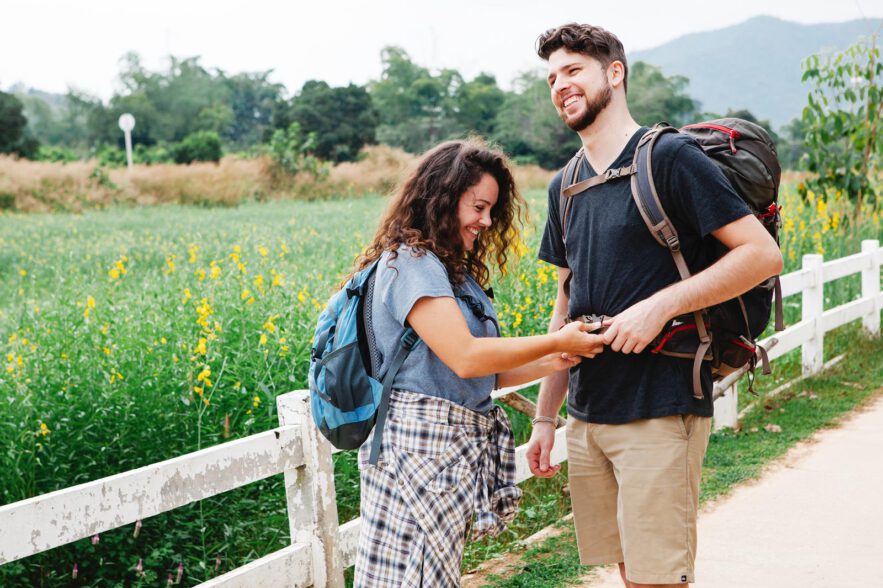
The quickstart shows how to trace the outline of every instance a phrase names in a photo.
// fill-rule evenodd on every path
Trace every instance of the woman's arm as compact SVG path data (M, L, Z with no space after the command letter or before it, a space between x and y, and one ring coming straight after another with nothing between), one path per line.
M497 383L497 389L519 385L534 381L561 370L567 369L579 364L582 359L582 356L574 356L564 353L553 353L517 368L514 368L498 374ZM586 356L590 358L596 354L591 354Z
M461 378L472 378L501 373L520 367L554 353L566 353L573 356L591 356L603 350L603 338L599 335L592 335L584 331L592 330L592 326L581 322L570 323L560 330L546 335L506 338L473 336L459 307L454 299L449 297L422 297L414 304L407 317L408 323L438 357Z

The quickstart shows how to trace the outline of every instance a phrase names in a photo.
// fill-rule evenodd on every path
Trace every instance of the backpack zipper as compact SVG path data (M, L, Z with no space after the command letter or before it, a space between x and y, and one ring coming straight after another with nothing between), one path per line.
M697 124L686 125L684 128L699 128L715 130L727 134L729 137L729 145L732 153L736 155L737 151L734 141L741 138L741 134L739 131L721 125L697 123Z

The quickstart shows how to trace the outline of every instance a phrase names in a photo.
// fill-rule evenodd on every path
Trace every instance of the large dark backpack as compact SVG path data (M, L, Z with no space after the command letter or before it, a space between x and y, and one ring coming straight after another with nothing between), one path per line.
M656 125L639 140L631 166L614 169L581 182L577 181L584 156L582 149L566 165L562 175L559 208L563 241L566 235L567 217L574 197L597 185L621 178L630 178L632 196L650 232L659 244L670 250L682 280L691 276L681 251L678 234L661 204L652 175L652 155L655 144L664 134L681 132L691 137L723 172L735 190L778 243L779 211L777 200L781 172L774 144L765 130L756 124L738 118L726 118L689 125L678 130L663 123ZM702 398L700 371L702 361L710 361L714 378L719 379L747 365L753 375L757 355L761 357L764 374L770 373L766 351L755 343L768 324L775 296L776 331L783 330L780 283L777 275L737 297L710 308L677 317L670 322L651 345L652 352L694 360L693 375L694 396ZM719 243L713 257L718 258L727 252Z

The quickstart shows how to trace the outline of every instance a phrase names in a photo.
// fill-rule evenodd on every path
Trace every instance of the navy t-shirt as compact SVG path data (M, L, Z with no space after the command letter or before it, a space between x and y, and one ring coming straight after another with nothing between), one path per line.
M652 238L631 195L629 178L612 180L575 196L568 217L566 249L561 237L559 207L561 172L557 173L550 185L548 218L538 258L572 271L568 315L572 317L586 314L615 315L680 279L670 251ZM702 382L705 393L703 400L693 398L692 360L653 354L648 346L641 354L622 354L609 349L571 369L567 411L578 419L595 423L618 424L638 419L685 414L712 416L710 367L703 365ZM692 273L697 273L712 263L715 240L710 233L751 212L734 190L721 172L691 139L681 134L665 134L657 141L653 153L653 175L662 205L679 234L683 254ZM648 129L642 128L632 137L610 168L630 166L637 142ZM585 159L577 181L597 175Z

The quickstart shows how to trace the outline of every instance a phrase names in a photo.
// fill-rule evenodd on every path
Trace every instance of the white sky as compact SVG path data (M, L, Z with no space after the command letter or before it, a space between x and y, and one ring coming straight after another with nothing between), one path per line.
M433 68L452 67L469 79L484 70L496 75L499 84L507 89L517 73L541 66L533 51L535 38L546 29L569 21L586 22L603 26L620 36L628 52L656 46L687 33L722 28L763 13L799 23L837 22L864 17L883 17L883 0L584 0L549 4L535 0L317 0L252 0L236 2L225 0L153 0L138 2L95 0L0 0L0 88L7 89L17 82L51 92L64 93L70 85L107 99L118 87L119 60L126 51L137 51L148 69L165 69L167 54L179 57L200 56L202 65L232 73L273 69L272 81L283 83L294 94L307 79L321 79L334 86L351 82L362 84L381 75L380 50L387 45L402 46L416 63Z

